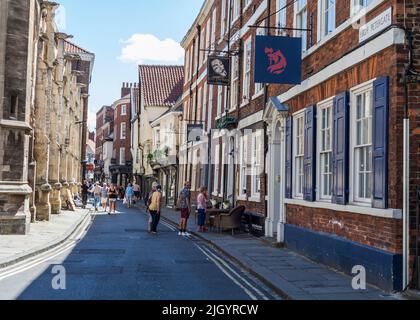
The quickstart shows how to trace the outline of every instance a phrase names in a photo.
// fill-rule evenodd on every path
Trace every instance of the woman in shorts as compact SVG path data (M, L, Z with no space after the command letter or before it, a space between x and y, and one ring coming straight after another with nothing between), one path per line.
M112 214L116 214L116 204L118 196L118 191L114 184L113 183L108 191L109 204L110 206L109 213L107 214L111 215Z

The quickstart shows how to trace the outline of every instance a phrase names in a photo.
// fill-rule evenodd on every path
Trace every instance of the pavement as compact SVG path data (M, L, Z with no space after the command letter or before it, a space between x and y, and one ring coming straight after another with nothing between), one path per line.
M90 209L79 209L74 212L70 211L64 211L59 215L52 215L50 222L40 222L32 223L30 227L30 232L26 235L0 235L0 269L7 267L44 252L50 250L66 241L77 228L81 224L90 217Z
M352 288L352 278L349 276L309 260L302 256L288 249L274 247L263 240L248 234L240 233L233 236L230 232L221 234L217 232L198 233L193 231L194 218L188 223L192 234L210 243L245 269L274 290L285 299L294 300L387 300L401 299L401 297L387 293L369 285L367 290L357 291ZM161 217L176 225L179 220L179 212L164 208Z

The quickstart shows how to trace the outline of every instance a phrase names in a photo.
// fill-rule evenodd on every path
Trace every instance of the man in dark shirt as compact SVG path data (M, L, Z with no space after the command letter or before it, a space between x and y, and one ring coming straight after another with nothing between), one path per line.
M85 209L87 204L88 196L88 194L90 187L87 180L85 180L81 187L82 198L83 208Z

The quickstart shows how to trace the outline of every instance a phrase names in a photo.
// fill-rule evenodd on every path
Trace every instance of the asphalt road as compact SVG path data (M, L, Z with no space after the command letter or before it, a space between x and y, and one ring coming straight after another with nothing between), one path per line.
M76 239L34 260L23 263L6 272L0 270L0 299L39 300L263 300L280 299L276 295L257 280L236 266L231 261L209 245L194 237L188 238L178 236L175 228L163 222L160 226L158 236L147 233L148 217L137 209L127 209L119 204L120 213L115 216L100 213L93 216L92 222Z

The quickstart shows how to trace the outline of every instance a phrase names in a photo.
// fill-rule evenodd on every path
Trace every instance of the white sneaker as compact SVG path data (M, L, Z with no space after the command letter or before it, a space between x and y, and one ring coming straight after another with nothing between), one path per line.
M178 236L183 236L182 232L178 232Z

